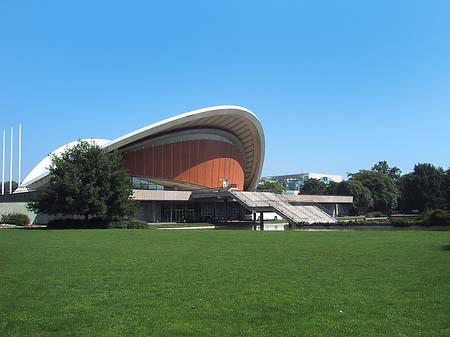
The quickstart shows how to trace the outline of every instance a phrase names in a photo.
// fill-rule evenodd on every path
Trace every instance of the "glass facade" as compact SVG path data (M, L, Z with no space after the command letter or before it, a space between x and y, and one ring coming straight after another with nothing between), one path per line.
M166 222L193 222L197 221L204 222L222 222L226 220L230 221L237 220L244 220L251 213L237 203L233 202L226 203L222 202L209 202L199 203L177 202L163 202L161 205L161 221Z
M161 185L157 184L135 177L129 176L129 178L132 184L133 189L150 190L166 190L169 189Z
M161 221L166 222L193 222L199 220L198 215L198 204L193 203L181 202L170 202L166 203L161 203Z
M222 221L226 219L230 220L237 219L242 219L244 214L249 213L242 206L237 203L222 203L206 202L201 204L201 216L205 221L209 221L213 220L218 221Z

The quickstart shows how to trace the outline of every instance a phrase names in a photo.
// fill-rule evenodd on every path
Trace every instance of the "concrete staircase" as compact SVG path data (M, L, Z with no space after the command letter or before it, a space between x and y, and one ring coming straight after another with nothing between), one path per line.
M313 205L300 205L296 202L295 204L283 195L266 192L242 192L231 188L228 192L233 196L232 197L248 209L257 212L274 212L287 221L292 224L309 223L335 223L336 220L318 207Z

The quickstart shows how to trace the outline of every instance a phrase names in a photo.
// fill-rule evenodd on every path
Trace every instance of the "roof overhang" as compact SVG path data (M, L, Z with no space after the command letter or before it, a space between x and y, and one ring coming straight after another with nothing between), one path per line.
M212 128L226 131L234 135L242 145L244 152L245 167L244 170L244 190L255 190L260 179L264 160L265 144L264 132L261 123L254 113L244 107L225 105L227 106L218 106L201 109L186 113L167 119L132 132L116 139L105 145L105 149L112 150L124 148L131 144L150 137L158 137L159 135L191 128Z
M139 141L144 139L156 137L168 133L195 128L207 128L223 130L235 136L242 146L245 164L244 173L244 190L255 190L260 179L264 160L265 146L265 140L262 125L254 113L247 109L239 106L226 105L206 108L193 111L172 117L137 130L111 141L101 140L91 140L109 151L119 150ZM36 188L45 182L51 161L50 154L40 162L29 174L21 185L22 189ZM68 147L75 145L78 141L75 141L59 148L51 154L58 155Z

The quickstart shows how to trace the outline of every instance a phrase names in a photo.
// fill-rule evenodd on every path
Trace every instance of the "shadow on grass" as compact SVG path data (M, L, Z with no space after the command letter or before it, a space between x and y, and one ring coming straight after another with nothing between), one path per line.
M441 246L441 250L446 251L450 251L450 244L445 245Z

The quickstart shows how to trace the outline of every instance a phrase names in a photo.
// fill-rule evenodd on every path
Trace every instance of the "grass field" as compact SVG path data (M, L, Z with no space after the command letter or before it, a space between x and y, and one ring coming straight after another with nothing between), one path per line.
M0 336L272 336L450 336L450 232L411 231L407 232L300 232L206 231L92 230L40 231L1 230L0 235Z

